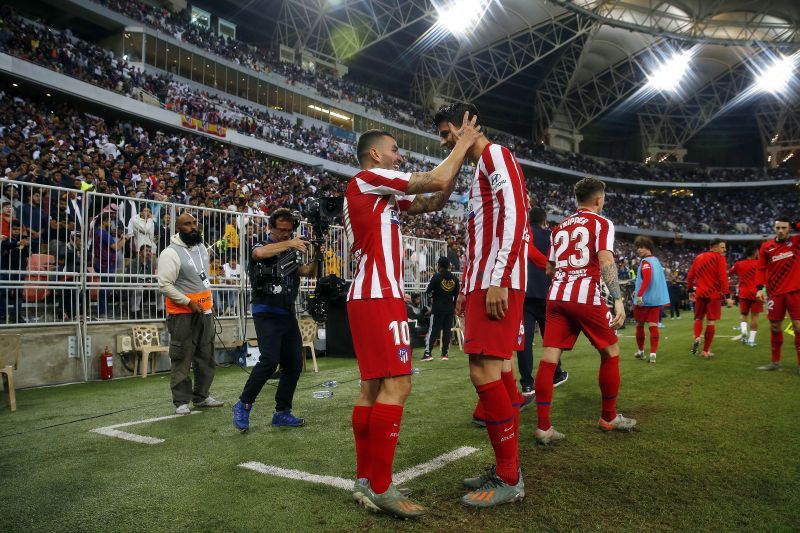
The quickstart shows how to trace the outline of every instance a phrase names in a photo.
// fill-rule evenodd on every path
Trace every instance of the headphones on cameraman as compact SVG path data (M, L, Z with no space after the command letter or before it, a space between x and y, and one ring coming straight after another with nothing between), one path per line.
M269 216L268 221L270 228L274 228L279 218L280 219L291 219L293 225L292 230L296 231L299 226L301 221L299 213L286 208L278 208Z

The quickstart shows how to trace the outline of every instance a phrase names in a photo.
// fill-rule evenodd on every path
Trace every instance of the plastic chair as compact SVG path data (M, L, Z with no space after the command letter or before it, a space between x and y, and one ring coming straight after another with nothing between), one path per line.
M462 352L463 352L464 333L463 332L462 318L456 315L454 325L451 330Z
M6 402L9 406L11 411L16 411L16 405L15 386L13 372L16 367L21 350L21 335L0 335L0 346L2 346L2 350L0 350L0 376L2 379L6 398Z
M132 330L133 344L134 352L141 352L142 365L141 366L141 372L142 378L146 378L147 374L148 362L151 354L155 354L152 361L152 374L156 373L157 354L164 354L168 355L169 347L160 345L160 338L158 329L154 326L133 326ZM139 368L139 359L135 357L133 375L135 377Z
M302 339L302 349L309 348L311 352L312 360L315 373L318 372L318 368L314 345L314 340L316 339L317 331L317 325L315 321L309 318L304 318L299 321L299 327ZM303 359L303 369L306 370L306 358L304 352Z

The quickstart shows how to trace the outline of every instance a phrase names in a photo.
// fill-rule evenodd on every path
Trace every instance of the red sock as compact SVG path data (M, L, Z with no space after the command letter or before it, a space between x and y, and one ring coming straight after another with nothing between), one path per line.
M368 437L369 423L372 410L372 406L361 406L355 405L352 414L352 424L355 443L357 467L357 478L369 478L367 469L368 463L368 457L367 453L368 447Z
M656 326L649 326L650 342L650 353L657 353L657 351L659 340L659 328Z
M697 318L694 322L694 338L696 339L700 337L702 332L703 324L702 320L697 320Z
M599 385L601 390L602 402L602 418L606 421L612 421L616 416L616 400L618 393L620 384L619 361L619 357L604 357L601 362L599 373Z
M376 403L373 407L369 422L368 445L367 453L370 459L370 464L367 470L372 490L377 494L382 494L387 490L392 481L392 467L400 426L404 406Z
M715 333L715 325L710 325L710 324L706 326L704 337L703 352L708 352L712 344Z
M540 361L535 379L535 383L538 423L538 429L545 431L551 427L550 414L553 392L553 377L558 364L544 361Z
M637 324L635 332L636 340L639 351L642 351L644 347L645 335L644 328L643 324Z
M501 379L475 387L485 408L487 416L486 420L488 433L496 458L496 473L506 483L514 485L518 482L518 436L514 429L514 414L511 401Z
M475 408L473 412L473 418L483 421L486 419L486 415L484 407L482 402L479 398Z
M800 366L800 332L796 332L795 337L795 346L797 354L798 364L799 368Z
M781 352L783 341L783 331L779 331L777 332L771 331L771 357L773 363L779 363L781 359Z
M501 372L501 379L508 395L512 402L512 406L514 413L514 420L515 424L514 428L515 434L518 434L520 413L520 409L522 402L521 394L517 388L513 370L509 372Z

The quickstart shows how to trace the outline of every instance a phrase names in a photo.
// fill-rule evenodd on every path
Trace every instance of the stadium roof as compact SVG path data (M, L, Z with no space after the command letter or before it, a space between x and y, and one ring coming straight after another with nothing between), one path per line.
M277 43L305 48L348 64L353 79L429 105L440 99L475 102L493 118L496 127L524 135L539 135L554 122L580 133L614 115L620 123L637 125L642 147L659 147L667 150L685 147L702 129L727 114L746 113L753 135L797 122L775 114L786 114L791 105L775 105L775 97L793 104L796 94L762 96L748 91L758 74L776 59L800 50L800 2L791 0L251 0L240 12L239 20L251 16L273 18ZM648 75L671 55L691 49L691 69L674 94L648 90ZM474 27L464 18L462 35L452 34L439 19L439 12L456 3L461 10L449 15L461 21L465 12L474 15ZM773 131L769 138L800 139L800 131Z

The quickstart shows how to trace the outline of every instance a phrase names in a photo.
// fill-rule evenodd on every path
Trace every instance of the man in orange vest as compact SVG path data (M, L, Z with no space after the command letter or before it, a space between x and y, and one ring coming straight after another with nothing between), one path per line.
M189 401L192 400L195 407L218 407L224 404L208 395L215 374L214 345L214 327L212 313L213 302L209 274L209 253L198 230L197 220L188 211L177 217L176 226L178 233L172 236L171 244L161 252L158 262L158 281L159 289L166 299L167 327L171 337L169 354L171 361L171 388L176 414L190 414ZM194 362L194 388L189 372Z

